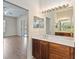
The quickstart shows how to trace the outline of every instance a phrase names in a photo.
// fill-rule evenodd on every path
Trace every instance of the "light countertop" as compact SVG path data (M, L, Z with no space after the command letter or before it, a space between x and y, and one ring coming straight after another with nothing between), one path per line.
M51 42L60 44L72 47L75 47L75 42L74 38L70 37L59 36L53 35L34 35L31 37L39 40L41 40Z

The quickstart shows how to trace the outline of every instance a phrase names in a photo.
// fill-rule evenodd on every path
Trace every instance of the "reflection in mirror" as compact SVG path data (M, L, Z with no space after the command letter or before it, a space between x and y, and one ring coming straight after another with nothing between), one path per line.
M66 7L62 6L61 7L61 8L54 9L48 10L44 12L42 12L43 17L45 17L46 21L46 34L51 35L56 35L57 32L59 34L57 35L63 36L68 36L72 37L74 33L74 28L73 24L74 26L73 17L73 7L68 5ZM62 35L61 34L62 32Z
M68 19L64 19L60 20L57 22L55 27L57 32L71 32L71 26L72 28L71 21Z
M3 30L4 45L4 54L3 58L6 59L18 59L22 58L23 59L27 59L26 55L27 49L26 50L27 46L28 34L29 30L28 32L28 10L18 6L6 1L3 1L3 10L4 8L3 13L3 26L4 24L3 28L4 32Z
M34 16L33 23L32 27L33 25L33 28L44 28L44 19L36 16Z
M51 20L50 22L51 19L48 17L46 17L46 34L49 34L50 36L51 31L50 24Z

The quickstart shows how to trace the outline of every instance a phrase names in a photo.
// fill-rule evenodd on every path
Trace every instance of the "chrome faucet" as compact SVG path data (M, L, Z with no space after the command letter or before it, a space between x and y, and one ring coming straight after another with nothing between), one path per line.
M46 34L43 35L45 39L49 36Z

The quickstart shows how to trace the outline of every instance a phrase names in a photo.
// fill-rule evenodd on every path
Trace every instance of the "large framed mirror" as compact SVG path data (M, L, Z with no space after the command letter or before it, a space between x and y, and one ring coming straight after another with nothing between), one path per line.
M68 6L64 7L62 5L60 9L60 7L53 9L49 10L46 12L47 11L43 12L42 13L42 14L46 21L46 26L45 24L46 28L46 34L50 35L54 35L63 36L73 37L74 33L74 24L73 19L74 21L73 16L73 6Z

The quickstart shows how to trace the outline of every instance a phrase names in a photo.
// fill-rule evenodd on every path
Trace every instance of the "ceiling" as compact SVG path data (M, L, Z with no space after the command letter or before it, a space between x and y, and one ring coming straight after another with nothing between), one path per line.
M17 6L14 5L8 2L5 2L4 0L3 5L3 15L5 16L18 17L19 17L26 14L26 10Z

